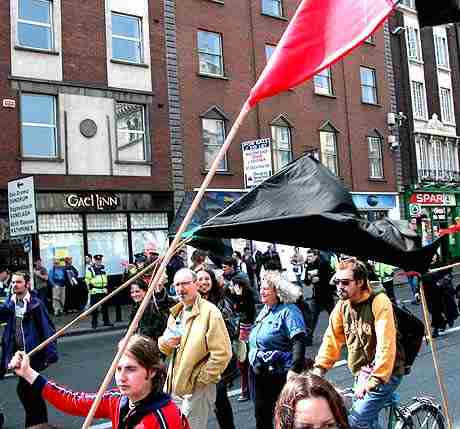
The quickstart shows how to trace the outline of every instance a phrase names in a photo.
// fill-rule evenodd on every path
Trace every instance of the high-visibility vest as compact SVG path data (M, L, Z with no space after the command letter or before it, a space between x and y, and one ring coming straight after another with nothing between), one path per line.
M89 266L86 271L85 276L85 281L87 284L90 294L98 294L107 293L107 289L108 279L107 275L103 268L93 266Z

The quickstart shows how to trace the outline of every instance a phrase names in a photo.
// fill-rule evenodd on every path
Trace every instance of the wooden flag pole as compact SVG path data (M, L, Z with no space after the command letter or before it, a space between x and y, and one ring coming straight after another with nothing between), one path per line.
M428 272L432 273L438 272L453 268L460 266L460 262L456 262L458 263L455 263L445 266L433 269Z
M132 283L150 270L155 269L159 262L159 258L146 267L145 267L140 271L130 278L116 289L86 310L50 337L41 343L29 352L28 355L30 357L44 348L50 343L54 341L58 338L64 334L64 332L81 320L89 315L100 306L111 299L114 296L119 293L127 287ZM188 241L186 239L180 243L176 249L176 251Z
M436 341L433 340L431 328L431 323L429 318L426 298L422 282L420 280L420 292L424 317L426 332L431 347L432 355L436 376L438 382L439 388L441 395L443 407L447 422L448 429L453 429L451 417L449 413L448 398L447 392L443 380L439 364L438 358L438 354L437 350ZM447 268L443 267L440 269L436 269L429 271L432 272L440 271ZM458 263L453 265L459 265Z
M216 172L220 162L224 157L240 126L243 120L250 111L250 106L247 100L243 106L224 143L215 158L203 182L179 228L172 243L168 249L155 275L150 281L149 288L139 307L133 320L130 325L126 334L120 345L111 365L101 385L89 412L83 424L82 429L89 429L95 413L106 390L113 377L117 365L127 346L129 339L135 331L142 316L151 298L155 288L162 275L178 244L181 236L189 224L205 192Z

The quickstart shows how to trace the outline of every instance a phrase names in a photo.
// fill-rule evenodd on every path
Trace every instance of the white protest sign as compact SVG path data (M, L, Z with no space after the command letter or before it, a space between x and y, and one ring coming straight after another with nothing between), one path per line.
M25 235L33 234L37 232L37 222L35 200L34 180L33 176L8 182L8 199L9 221L10 236L15 237Z
M261 139L245 142L242 143L243 162L244 167L245 187L248 188L252 188L258 185L268 178L273 174L272 168L271 139L267 138L268 139Z

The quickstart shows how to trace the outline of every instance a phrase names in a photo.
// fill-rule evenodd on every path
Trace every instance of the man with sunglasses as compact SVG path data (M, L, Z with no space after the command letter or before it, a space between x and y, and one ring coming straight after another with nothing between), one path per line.
M322 344L315 360L314 371L317 375L323 375L340 359L342 346L346 346L348 350L348 366L355 377L355 400L349 416L350 426L354 429L361 429L374 427L380 411L399 385L405 372L402 347L399 343L392 304L382 287L370 288L365 264L353 258L338 263L335 279L337 293L340 299L330 316L329 325L323 338Z

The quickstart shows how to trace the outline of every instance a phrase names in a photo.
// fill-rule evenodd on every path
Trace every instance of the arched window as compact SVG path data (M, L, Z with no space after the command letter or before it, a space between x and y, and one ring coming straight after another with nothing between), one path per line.
M285 117L280 116L271 122L272 150L273 156L274 172L276 172L292 161L292 126Z
M369 178L376 179L384 179L383 160L383 137L378 130L374 130L372 134L367 137L368 147L369 171Z
M208 170L225 140L226 134L226 123L228 119L224 113L216 106L213 106L204 113L200 115L202 128L202 138L204 157L203 155L204 163L204 169ZM228 166L227 157L226 155L219 164L218 171L228 171Z
M339 164L338 160L337 139L338 130L327 120L319 129L320 145L320 157L321 163L331 170L335 175L339 175Z

